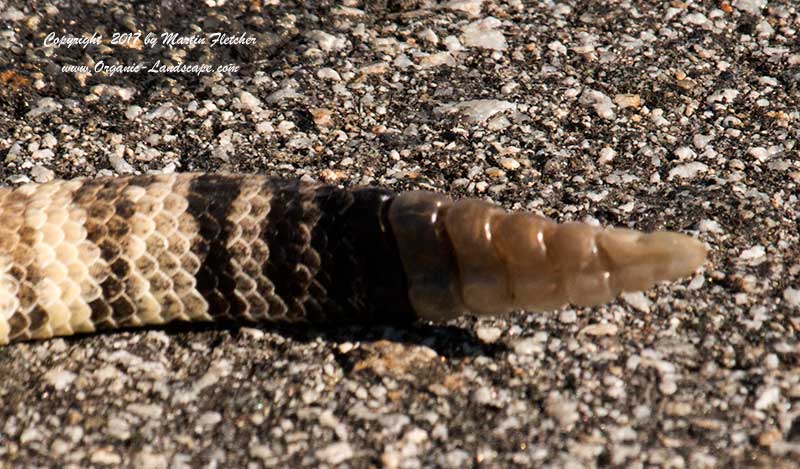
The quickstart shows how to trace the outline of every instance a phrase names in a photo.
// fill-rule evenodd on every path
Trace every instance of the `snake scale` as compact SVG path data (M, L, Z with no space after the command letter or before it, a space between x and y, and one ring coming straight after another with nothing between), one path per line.
M417 319L445 320L467 313L486 315L502 314L516 309L547 310L567 304L594 305L612 300L619 292L647 289L660 280L673 280L690 274L706 260L704 244L688 236L669 232L642 233L623 229L605 229L580 223L559 224L534 214L509 212L477 198L455 201L433 192L413 191L396 194L380 188L341 189L333 186L254 175L185 173L67 180L0 188L0 344L176 321L217 321L338 323L409 322Z

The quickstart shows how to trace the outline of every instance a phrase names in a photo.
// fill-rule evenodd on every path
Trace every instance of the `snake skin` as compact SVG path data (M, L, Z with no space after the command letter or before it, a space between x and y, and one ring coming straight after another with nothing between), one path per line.
M323 323L412 321L415 316L407 298L407 284L394 238L386 218L393 194L380 189L343 190L336 187L256 176L187 173L60 181L0 189L0 343L181 321L306 322Z

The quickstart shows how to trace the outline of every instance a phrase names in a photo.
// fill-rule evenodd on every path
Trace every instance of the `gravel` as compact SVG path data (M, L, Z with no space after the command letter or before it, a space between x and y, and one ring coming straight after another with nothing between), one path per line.
M697 235L710 247L710 262L692 278L633 295L604 306L396 328L186 327L62 339L0 347L0 464L4 467L248 467L296 466L391 467L538 466L797 467L800 456L800 205L798 5L790 0L735 0L731 2L415 0L119 2L33 4L12 0L0 4L0 183L11 185L60 177L201 170L266 173L351 186L373 184L398 190L424 189L491 200L511 209L528 210L562 221L578 220L641 229L673 229ZM137 32L249 34L255 43L240 46L110 44L112 33ZM113 73L112 66L158 63L165 67L183 64L238 65L240 70L227 73ZM50 33L89 38L94 32L107 39L99 44L43 47ZM95 66L103 61L107 72L61 71L63 66Z

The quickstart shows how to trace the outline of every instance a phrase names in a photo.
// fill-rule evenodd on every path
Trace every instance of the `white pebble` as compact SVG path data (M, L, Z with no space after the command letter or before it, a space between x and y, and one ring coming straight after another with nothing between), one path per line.
M26 18L25 14L21 11L14 7L10 7L0 15L0 19L10 21L20 21Z
M336 36L320 30L315 30L308 33L308 38L314 41L316 41L320 49L326 52L329 52L343 49L346 45L345 39Z
M54 155L53 151L49 149L39 149L31 153L31 158L35 160L47 160L51 159Z
M742 251L739 257L743 260L750 260L762 258L765 256L766 252L764 247L760 245L756 245L743 251Z
M252 112L260 110L261 101L257 97L250 93L246 91L242 91L239 95L239 99L242 107Z
M209 427L214 426L222 420L222 415L217 412L210 411L202 414L197 420L197 424L204 427Z
M321 461L333 465L337 465L342 463L353 457L354 453L352 448L348 442L343 441L341 442L333 443L317 451L315 456Z
M91 455L90 460L91 463L101 465L115 466L119 466L122 461L121 457L117 454L111 451L104 449L98 449Z
M595 324L589 325L583 328L580 332L587 335L592 336L611 336L616 335L618 331L618 327L614 324L603 323L599 324Z
M692 142L695 147L696 148L701 150L705 148L713 139L713 137L708 135L698 134L694 134Z
M598 116L604 119L612 119L615 117L615 113L613 109L614 105L610 97L599 91L587 88L586 88L581 95L579 102L583 105L588 106L592 106Z
M39 99L36 103L36 106L27 113L27 117L36 117L40 115L56 111L62 108L62 105L54 100L53 98L48 97Z
M488 119L497 113L516 109L517 104L507 101L488 99L474 100L446 104L435 109L435 112L444 113L452 113L457 112L464 116L470 122L479 123Z
M142 113L142 109L140 106L136 105L131 105L126 109L125 113L125 117L130 120L133 120L137 118Z
M445 8L452 10L466 13L472 17L479 17L481 13L481 8L482 0L452 0L445 4Z
M787 304L794 307L800 307L800 289L786 288L783 292L783 297Z
M487 17L487 18L471 23L464 28L461 38L462 42L468 47L475 47L485 49L501 51L507 49L507 42L502 32L496 29L501 25L500 21L493 17Z
M625 293L621 295L624 301L637 310L644 313L649 313L652 302L645 296L643 292L635 292L631 293Z
M781 396L780 387L769 387L762 391L754 405L756 410L764 410L779 402Z
M122 418L116 417L110 417L107 424L107 428L109 435L119 440L127 440L131 437L130 428L130 424Z
M663 376L659 384L659 390L662 394L666 395L670 395L674 394L677 390L677 384L673 374Z
M531 355L541 353L544 351L544 347L543 347L541 342L535 338L527 338L519 340L513 345L514 351L516 354L525 355Z
M573 309L566 309L561 311L558 318L561 323L568 324L574 324L577 320L577 312Z
M698 228L701 232L722 233L724 232L720 225L716 221L708 219L703 219L698 223Z
M758 161L763 162L769 159L769 153L767 149L763 147L753 147L748 150L748 153L757 159Z
M773 353L768 353L764 360L764 364L767 369L774 370L778 368L780 364L780 361L777 355Z
M599 159L599 163L604 164L610 163L614 159L617 154L615 150L609 147L604 147L600 152Z
M135 172L135 168L128 163L123 157L125 150L125 145L117 145L118 148L121 147L122 151L115 151L115 153L109 155L108 159L110 164L114 170L119 174L131 174Z
M54 387L58 392L66 388L77 378L76 374L69 371L58 368L51 370L44 375L45 381Z
M439 44L439 39L435 32L431 28L427 28L416 35L420 38L420 39L433 45Z
M692 162L687 164L677 166L670 170L668 177L670 181L677 177L685 179L694 179L699 173L703 173L708 170L708 166L699 162Z
M502 330L496 327L479 327L476 331L476 335L482 342L487 343L493 343L497 341L502 334Z
M448 52L440 52L426 56L424 56L420 61L420 66L424 69L430 68L442 65L455 66L456 62L452 55Z
M683 146L678 148L674 152L675 156L676 156L681 160L693 159L697 155L692 149L687 146Z
M760 16L762 10L767 4L767 0L735 0L731 5L739 10L744 11L752 15L756 16Z
M563 396L556 392L551 392L545 401L545 410L548 416L554 418L562 429L567 430L571 429L575 423L580 420L580 416L577 403Z
M337 71L329 67L325 67L318 70L316 76L321 79L326 79L334 81L341 81L341 77Z
M269 121L261 121L256 124L255 129L257 132L261 134L270 133L274 131L274 129L272 125Z
M504 157L499 160L500 165L504 168L508 170L514 170L519 168L520 167L520 163L515 159L514 158Z
M703 13L698 12L694 13L688 14L683 18L685 23L687 23L700 26L706 24L708 21L708 19Z
M31 170L31 174L37 183L44 183L52 181L55 177L55 173L50 169L40 165L35 165Z
M456 36L450 35L444 38L442 42L449 52L457 52L463 50L464 48L459 39Z

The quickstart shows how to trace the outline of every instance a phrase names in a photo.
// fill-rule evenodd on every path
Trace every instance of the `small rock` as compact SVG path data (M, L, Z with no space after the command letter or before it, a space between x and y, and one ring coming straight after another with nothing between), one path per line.
M125 113L125 117L129 120L133 120L140 116L142 112L142 108L140 106L136 105L131 105L126 109Z
M31 170L31 174L37 183L45 183L51 181L55 178L55 173L51 170L45 167L40 165L35 165ZM52 152L49 150L40 150L34 153L38 153L42 151L50 152L52 157Z
M0 20L15 21L23 21L26 17L24 13L16 8L10 7L4 11L0 16Z
M687 146L683 146L678 148L674 152L675 156L677 156L681 161L685 160L692 159L697 155L692 149Z
M645 296L643 292L635 292L631 293L625 293L621 295L624 301L637 310L644 313L649 313L652 302Z
M711 136L700 134L694 134L692 142L695 147L700 150L704 149L714 138Z
M257 97L250 93L246 91L242 91L239 95L239 99L242 107L243 108L252 112L256 112L260 110L261 101Z
M109 435L119 440L127 440L131 437L130 428L130 424L122 418L114 417L108 418L107 428Z
M222 415L218 412L209 411L211 412L206 412L201 415L197 420L197 424L204 427L213 427L222 420Z
M611 163L617 154L615 150L609 147L604 147L600 152L598 163L605 164Z
M534 338L527 338L517 341L514 345L514 352L521 355L531 355L543 352L544 348L541 343Z
M677 177L685 179L694 179L699 173L704 173L708 170L708 166L703 163L694 161L683 165L679 165L670 170L667 180L671 181Z
M779 402L781 396L781 392L779 387L768 387L762 391L754 405L755 410L764 410L770 407Z
M460 41L456 36L450 35L446 36L442 42L443 44L449 52L457 52L463 50L463 46Z
M769 37L773 35L775 31L768 21L764 20L756 24L755 30L758 34L759 37Z
M519 168L520 167L520 163L515 159L514 158L504 157L499 160L499 164L504 168L508 170L514 170Z
M566 309L561 311L558 318L561 323L568 324L574 324L577 320L577 312L573 309Z
M435 32L431 28L427 28L417 34L420 39L432 45L436 45L439 43L439 39Z
M502 334L502 330L498 328L494 327L479 327L476 332L477 337L484 343L493 343L499 339Z
M590 336L611 336L616 335L618 331L618 327L614 324L603 323L599 324L593 324L585 327L579 332Z
M133 174L135 170L124 158L123 156L125 152L125 145L117 145L115 148L115 152L109 155L108 159L110 164L114 170L119 174Z
M44 376L45 381L54 387L58 392L66 388L77 378L76 374L69 371L58 368L56 368L46 373Z
M699 222L698 227L699 231L704 232L708 232L715 233L719 234L724 232L719 223L713 220L708 219L704 219Z
M310 110L310 113L316 125L320 127L330 127L333 123L333 111L329 109L323 108L315 108Z
M272 133L274 130L274 128L270 122L266 121L261 121L256 124L255 129L259 134L263 134Z
M708 22L708 18L704 14L699 12L694 12L696 13L687 14L683 19L685 23L701 26Z
M479 17L481 13L481 8L482 0L452 0L445 4L445 8L450 10L463 12L474 18Z
M211 88L211 92L213 96L219 97L228 95L230 93L229 92L228 88L220 84L214 84Z
M548 396L545 402L545 410L547 415L555 419L563 430L569 431L580 419L580 415L577 410L578 408L577 403L563 396L556 392L551 392Z
M145 117L148 120L158 119L162 119L171 120L176 118L177 114L173 107L171 103L165 103L160 106L147 114Z
M451 66L455 66L456 62L452 55L448 52L438 52L440 53L433 54L423 57L420 61L420 66L424 69L431 68L442 65Z
M389 64L385 62L377 62L377 63L365 66L358 69L357 72L358 75L380 75L385 73L390 70Z
M740 254L739 258L743 260L751 260L763 258L766 254L765 248L760 245L756 245L752 247L744 250Z
M134 458L134 467L142 469L166 469L170 466L167 457L162 454L153 453L146 451L139 451Z
M783 297L789 306L796 307L800 307L800 289L795 289L790 287L783 290Z
M317 451L315 456L321 461L333 465L337 465L342 463L353 457L354 453L349 443L345 442L338 442L327 446Z
M38 117L40 115L45 114L59 110L62 108L62 105L54 100L53 98L47 97L46 98L42 98L37 101L35 107L28 112L26 116L30 118Z
M773 444L782 440L782 435L780 431L776 429L772 428L760 433L757 439L759 445L766 447L772 446Z
M501 25L500 21L493 17L489 17L472 23L465 27L461 36L461 40L465 46L500 51L507 49L507 45L506 40L502 32L496 29Z
M286 86L270 94L266 99L267 102L271 104L275 104L288 99L302 98L304 96L297 92L294 88L290 86Z
M612 119L616 116L613 110L614 105L610 97L599 91L586 88L581 95L579 102L585 106L592 106L598 116L604 119Z
M622 108L626 108L630 107L635 108L639 108L641 105L641 99L640 95L636 94L617 94L614 98L614 102L618 107Z
M325 67L318 70L316 74L318 78L323 79L327 79L333 81L341 81L341 77L337 71L329 67Z
M102 465L115 466L119 466L122 460L120 456L114 452L110 450L106 449L99 449L93 452L90 458L90 462L94 464Z
M474 391L472 394L472 400L477 403L483 405L490 405L496 402L496 394L489 387L483 386Z
M147 419L159 419L163 413L163 410L161 406L153 404L142 404L132 403L127 406L126 409L129 412L140 417Z
M733 0L732 6L739 10L743 11L750 14L754 16L760 16L763 9L767 5L768 1L766 0Z
M32 441L41 440L42 436L41 432L37 428L33 427L27 427L22 433L19 438L20 443L24 445Z
M336 36L320 30L315 30L308 33L307 37L316 42L320 49L326 52L336 51L345 48L347 44L345 39Z
M753 147L748 150L748 153L757 159L758 161L763 162L767 161L769 158L769 153L767 149L762 147Z
M457 112L464 116L469 122L478 123L485 121L497 113L516 109L517 104L507 101L488 99L474 100L446 104L435 109L435 112L444 113L452 113Z
M675 380L674 375L669 374L662 377L659 384L659 390L662 394L667 395L673 395L677 390L677 384Z

